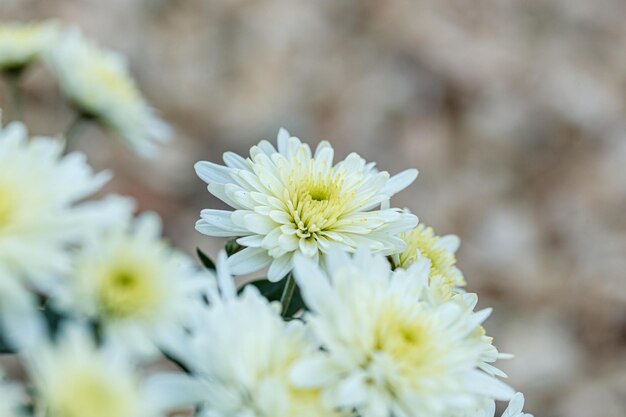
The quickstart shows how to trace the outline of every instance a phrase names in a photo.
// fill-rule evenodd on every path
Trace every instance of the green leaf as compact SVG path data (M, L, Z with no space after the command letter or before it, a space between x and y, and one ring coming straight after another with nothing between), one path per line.
M0 354L6 354L15 353L13 348L5 339L2 334L2 332L0 332Z
M216 269L215 263L211 260L209 256L208 256L198 248L196 250L197 255L201 262L204 267L212 271L215 271Z
M237 243L237 238L231 238L233 239L228 240L225 245L225 250L227 254L228 258L229 257L245 248Z
M249 282L239 289L239 294L249 285L255 286L264 297L270 301L280 301L284 289L287 282L286 277L280 281L275 283L265 279L261 279ZM297 285L285 316L287 318L291 318L299 311L307 308L303 300L298 286Z

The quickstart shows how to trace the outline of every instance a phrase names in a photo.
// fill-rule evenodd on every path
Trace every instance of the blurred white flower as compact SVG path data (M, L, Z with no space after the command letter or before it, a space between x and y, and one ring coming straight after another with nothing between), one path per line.
M221 255L218 265L218 275L220 282L220 292L213 288L208 291L209 304L198 318L199 325L193 332L193 336L188 345L186 360L195 375L201 379L204 389L201 393L203 416L218 417L244 416L249 417L316 417L337 415L332 410L324 408L320 400L319 389L299 388L292 385L289 379L289 367L300 357L315 348L305 338L303 323L296 321L285 323L278 312L279 305L270 303L252 286L245 287L242 296L237 295L233 280L225 269L225 256Z
M295 275L305 301L312 311L304 317L320 340L323 350L297 362L292 371L292 377L297 386L323 388L325 402L346 410L355 408L362 417L376 417L392 415L400 417L423 416L444 416L455 410L476 406L483 396L499 399L509 399L514 393L508 386L477 368L484 348L484 341L475 335L480 325L490 313L490 309L474 312L468 308L467 303L454 296L447 302L435 303L426 300L429 271L428 259L421 259L406 270L398 269L392 272L386 257L360 250L352 257L341 251L329 251L326 272L322 272L315 264L303 257L297 257Z
M158 389L154 385L147 389L141 382L133 360L119 345L105 343L102 347L98 348L93 342L87 329L75 326L63 328L58 336L58 343L54 345L44 341L36 348L25 353L26 365L35 388L35 398L43 408L47 417L145 417L164 416L167 408L165 398L170 398L176 389L174 385L169 386L170 392Z
M57 301L62 309L71 314L78 314L95 320L101 325L106 337L113 338L141 353L149 354L156 353L155 345L169 336L170 332L178 330L193 312L193 291L197 281L208 279L198 271L189 257L172 249L161 236L161 222L156 214L146 213L137 218L133 223L112 229L92 238L75 256L75 267L62 289Z
M25 396L23 390L19 385L10 383L5 379L1 368L0 371L0 416L5 417L17 417L21 416L20 407L24 405Z
M459 238L454 235L448 235L441 237L435 235L433 229L420 223L413 230L399 234L406 243L406 249L398 255L394 256L394 262L398 267L406 268L413 264L422 256L427 258L431 261L431 266L430 277L441 276L445 284L452 288L466 285L462 272L456 266L456 259L455 254L460 244Z
M73 29L66 32L48 55L47 62L57 77L64 93L82 115L88 118L93 118L114 131L128 142L131 147L142 156L149 156L154 153L157 142L165 142L171 137L171 128L159 118L143 97L130 74L124 57L114 52L105 50L84 38L79 29Z
M38 291L45 291L49 289L51 277L68 271L70 264L68 246L81 243L89 236L129 215L131 209L129 201L114 197L102 201L88 202L80 201L99 190L111 178L108 172L94 174L81 153L73 153L62 157L63 144L59 141L48 138L33 138L29 143L25 127L19 123L12 123L0 130L0 268L4 269L3 279L22 280L35 286Z
M355 153L333 166L334 151L328 142L321 142L313 155L309 146L282 129L278 135L278 150L265 140L250 149L250 158L246 159L231 152L224 153L225 166L205 161L199 162L195 166L198 176L208 184L208 191L235 209L234 211L206 209L201 212L201 218L195 226L199 232L212 236L242 236L236 241L247 248L228 258L228 263L234 275L246 274L270 265L268 277L271 281L278 281L293 269L293 255L299 253L317 262L323 259L332 244L352 252L358 247L366 247L373 251L388 254L404 250L405 244L396 234L417 226L417 217L398 209L377 209L382 203L386 203L392 195L408 186L417 176L417 170L406 170L392 177L387 172L375 170L374 163L367 163Z
M20 71L42 55L42 53L52 46L57 38L58 33L55 25L47 22L41 23L26 23L9 22L0 24L0 71Z

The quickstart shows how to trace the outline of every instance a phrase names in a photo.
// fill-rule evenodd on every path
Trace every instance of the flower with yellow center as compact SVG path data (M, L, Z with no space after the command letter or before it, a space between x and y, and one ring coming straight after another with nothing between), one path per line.
M345 410L355 409L362 417L395 416L402 417L445 416L451 412L479 404L482 398L509 399L513 393L509 387L479 369L478 364L484 348L484 340L473 336L491 310L473 312L458 295L443 303L432 303L428 298L429 261L423 258L407 269L392 270L386 258L361 249L352 257L341 251L330 251L324 271L305 257L297 257L295 275L310 312L304 318L321 344L322 350L296 362L291 372L294 383L301 387L322 388L325 404Z
M78 314L89 317L99 322L109 337L118 338L141 353L151 354L155 352L155 345L185 322L193 309L192 292L194 284L199 275L190 259L169 247L161 237L161 225L157 215L144 214L131 225L111 230L97 237L76 255L74 270L58 297L59 307L71 314Z
M118 198L111 198L97 202L82 201L99 190L111 175L106 172L94 174L81 153L72 153L63 157L63 144L51 138L34 138L29 141L24 125L13 122L4 128L0 127L0 268L13 280L27 283L41 292L47 292L52 286L52 277L63 275L69 270L71 257L69 247L79 245L91 236L127 217L130 210L128 201Z
M57 37L57 31L55 25L48 23L29 23L27 24L15 22L6 23L0 24L0 71L19 72L41 56L46 50L52 46Z
M154 417L167 415L166 410L172 407L177 400L172 400L172 395L180 395L184 398L182 379L179 384L170 384L167 388L162 384L147 386L150 381L142 382L131 357L121 346L106 340L101 347L96 347L87 329L80 327L66 327L61 329L56 346L44 341L38 346L25 352L26 364L35 389L34 399L44 412L45 417Z
M159 118L147 103L130 75L124 58L120 55L103 49L83 37L79 30L74 29L66 32L56 46L49 51L47 62L57 77L63 92L82 115L96 120L106 127L111 129L123 138L141 155L150 156L155 152L155 143L167 141L171 135L171 128Z
M406 249L398 255L394 255L394 262L397 267L406 268L413 264L421 257L425 257L429 259L431 263L431 269L430 274L431 278L440 276L443 282L442 284L447 286L452 289L466 284L463 276L461 272L456 266L456 258L455 254L458 249L460 242L457 236L453 235L448 235L440 237L435 234L432 228L426 226L420 222L413 230L406 232L400 234L400 238L406 243Z
M305 336L304 326L298 320L286 324L281 318L278 305L269 303L253 286L249 286L238 296L232 279L226 270L225 259L223 254L218 262L219 291L213 287L208 290L209 305L198 315L198 325L192 329L191 341L185 343L184 361L202 382L204 390L197 393L202 404L203 416L220 417L244 416L249 417L332 417L340 415L322 404L318 388L298 388L289 381L289 369L294 362L314 349Z
M333 165L334 151L328 142L321 142L313 154L308 146L282 128L278 135L278 150L266 140L251 148L248 160L231 152L224 153L225 166L205 161L197 163L195 167L199 177L208 183L208 191L235 209L232 211L208 209L201 211L201 218L195 226L199 232L212 236L236 236L238 244L247 247L228 259L228 263L233 273L237 275L249 273L269 265L268 278L273 281L280 280L293 269L293 256L298 253L316 261L322 262L332 244L350 252L361 246L386 254L403 251L406 245L396 234L416 227L417 217L394 208L381 208L394 194L408 186L417 176L417 170L406 170L392 177L386 172L376 170L373 163L367 163L354 152L342 161Z

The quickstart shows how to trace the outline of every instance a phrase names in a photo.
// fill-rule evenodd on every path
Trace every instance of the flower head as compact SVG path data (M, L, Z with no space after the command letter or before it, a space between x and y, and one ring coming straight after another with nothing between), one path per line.
M119 221L130 213L130 204L127 200L113 197L102 201L86 202L81 201L99 190L110 177L108 172L94 174L81 153L72 153L62 157L63 146L59 141L48 138L34 138L29 142L24 125L17 123L12 123L4 128L0 128L0 268L13 279L27 281L42 291L48 291L51 277L68 271L71 257L68 246L80 244L89 236Z
M260 295L255 287L249 286L238 297L233 282L225 268L224 258L217 264L220 283L220 292L214 289L209 290L209 304L198 318L198 327L193 329L193 337L189 343L186 361L205 386L201 399L206 417L245 417L304 417L335 416L335 412L322 406L319 389L301 388L295 387L289 380L289 369L295 361L314 348L307 341L302 324L298 322L285 323L278 312L279 306L270 303Z
M36 59L55 42L57 35L56 27L52 24L48 23L31 23L27 24L12 22L0 24L0 71L20 71Z
M440 276L445 284L451 287L465 286L465 282L464 278L460 270L456 266L456 260L455 253L458 249L460 242L458 237L454 235L448 235L441 237L435 235L433 229L420 223L413 230L406 232L400 234L401 239L406 242L406 249L395 257L395 263L398 267L407 268L414 263L421 257L425 257L429 259L431 263L430 277Z
M392 177L386 172L375 169L373 163L367 163L354 152L344 160L333 165L334 151L328 142L321 142L313 155L309 146L282 129L278 135L278 150L266 140L251 148L248 160L230 152L223 155L226 167L205 161L196 164L196 172L208 185L208 191L235 209L231 211L206 209L201 212L201 217L196 226L197 230L211 236L239 236L238 243L247 248L229 258L229 265L234 274L245 274L270 265L268 278L273 281L279 280L292 270L294 254L299 253L317 262L323 259L333 244L347 251L355 251L357 247L364 246L373 251L388 254L404 250L405 244L396 234L416 227L417 217L398 209L377 209L382 203L386 203L392 195L408 186L416 178L417 170L408 170Z
M156 116L155 112L146 102L130 75L124 58L116 53L105 50L85 39L76 28L65 33L61 40L49 53L48 62L58 79L64 93L78 110L86 117L94 118L106 127L110 128L123 138L141 155L151 155L154 151L156 142L163 142L169 139L171 133L168 125Z
M148 213L142 215L131 224L112 229L95 237L76 255L73 271L70 275L58 302L68 312L88 317L99 322L109 337L116 337L141 352L150 353L155 351L154 344L184 323L192 310L191 290L199 274L189 258L171 248L161 237L161 221L155 214Z
M47 411L46 415L50 417L146 417L151 415L150 405L141 394L139 377L134 373L132 362L124 352L113 346L107 346L100 352L90 338L86 329L78 327L65 329L60 335L58 345L46 344L26 353L28 368L36 390L36 398L41 401Z
M325 273L302 256L296 260L296 277L305 301L312 311L304 317L322 345L323 350L299 361L291 372L294 382L303 387L322 387L327 403L348 410L355 408L364 417L393 415L401 417L424 416L443 416L452 411L476 405L482 397L508 399L513 394L510 388L478 368L485 341L474 335L491 310L473 312L461 294L445 302L435 304L428 299L429 262L424 258L408 268L392 271L386 258L360 249L352 258L340 251L330 251Z

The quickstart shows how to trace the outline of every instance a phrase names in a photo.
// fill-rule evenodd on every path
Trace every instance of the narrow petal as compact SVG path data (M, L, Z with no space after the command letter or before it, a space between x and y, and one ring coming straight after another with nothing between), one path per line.
M268 255L266 250L259 248L248 248L236 253L228 258L227 263L232 274L237 275L244 275L261 269L269 265L273 258Z
M389 196L393 195L407 187L416 179L418 175L418 171L415 169L408 169L391 177L383 187L380 191L380 193Z
M277 282L284 278L291 270L293 267L292 259L293 261L293 254L289 253L284 255L279 258L273 260L270 266L268 273L268 280L272 282Z

